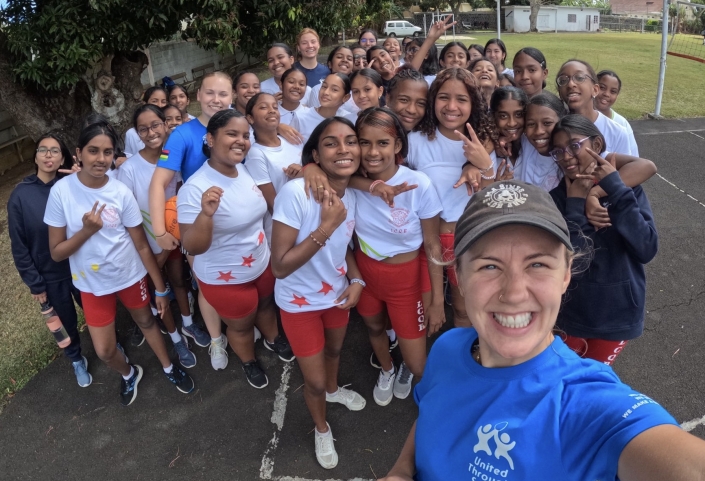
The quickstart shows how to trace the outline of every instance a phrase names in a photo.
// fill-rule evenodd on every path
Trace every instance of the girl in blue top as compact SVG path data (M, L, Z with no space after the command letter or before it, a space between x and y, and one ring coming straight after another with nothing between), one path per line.
M705 472L705 442L683 431L676 422L657 402L622 383L609 366L580 358L552 333L570 280L574 255L569 228L547 192L538 187L513 180L493 183L473 197L457 223L454 245L458 276L472 328L451 330L440 337L431 350L422 380L414 390L420 412L400 456L385 481L486 480L574 480L631 481L702 480Z

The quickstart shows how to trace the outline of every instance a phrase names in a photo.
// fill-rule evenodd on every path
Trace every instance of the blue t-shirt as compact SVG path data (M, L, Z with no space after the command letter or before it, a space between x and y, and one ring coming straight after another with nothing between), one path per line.
M293 67L303 72L307 80L307 85L312 88L320 83L331 73L329 68L322 64L318 63L314 69L309 69L302 66L300 62L296 62Z
M431 350L422 380L415 388L415 397L419 410L415 439L415 458L418 481L477 480L520 481L532 479L590 481L612 481L616 479L619 458L624 447L638 434L657 425L677 423L659 404L622 383L610 367L592 360L581 359L558 338L538 356L515 367L486 369L472 359L471 348L478 336L475 328L452 329L440 337Z
M177 127L170 135L164 148L164 153L160 158L157 166L161 167L181 173L184 182L201 167L207 158L203 153L202 148L206 134L206 127L202 125L198 119L194 119Z

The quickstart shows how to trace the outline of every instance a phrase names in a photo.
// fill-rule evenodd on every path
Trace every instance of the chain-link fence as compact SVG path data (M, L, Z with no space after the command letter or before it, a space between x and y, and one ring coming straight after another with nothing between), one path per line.
M629 17L613 15L602 15L600 19L600 27L602 31L617 32L661 33L661 20Z

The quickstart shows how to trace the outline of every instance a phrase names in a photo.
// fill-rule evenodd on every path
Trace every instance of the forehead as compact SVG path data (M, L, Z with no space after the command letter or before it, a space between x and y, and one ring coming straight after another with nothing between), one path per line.
M461 47L457 45L455 45L451 47L446 51L446 54L450 53L461 54L465 55L465 50Z
M522 51L514 60L514 64L519 66L536 65L540 65L540 63L532 57Z
M53 138L49 137L48 138L42 139L39 144L40 146L51 147L58 147L60 146L57 140Z
M335 57L342 56L348 56L352 55L352 51L350 49L346 48L341 48L336 52Z
M295 69L288 75L286 80L292 79L297 80L295 79L306 81L306 78L304 73L299 70Z
M255 83L259 83L259 79L258 78L255 74L251 73L248 73L244 74L238 79L237 84L238 86L246 84Z
M619 84L618 80L610 75L604 75L599 79L599 83L603 84L609 87L617 87L620 85Z
M268 93L261 93L257 99L256 104L266 104L277 103L277 102L274 96Z
M326 77L324 81L327 85L331 85L333 84L342 86L343 84L343 80L335 74L331 74Z
M232 86L231 82L227 79L218 75L206 78L202 83L201 90L209 89L216 90L232 90Z
M108 148L113 149L113 143L110 137L104 134L100 134L90 139L87 145L92 146L103 148Z
M574 73L589 73L587 67L581 63L576 61L572 61L565 64L561 69L560 74L566 74L570 75Z
M150 123L154 121L159 121L160 119L157 114L153 112L150 110L146 110L140 114L137 120L137 123ZM168 106L167 109L171 109Z
M548 107L540 105L533 105L531 104L526 107L526 113L527 118L536 118L534 119L543 118L550 118L558 120L558 114L552 109Z
M524 110L524 108L519 101L515 99L510 98L500 101L499 106L498 106L500 110Z
M355 134L354 130L347 125L339 121L334 121L325 128L321 134L321 139L328 137L343 137L354 136Z
M284 48L280 47L273 47L268 51L268 55L271 56L288 55Z
M534 226L519 224L509 224L491 230L478 239L462 257L467 261L476 256L487 256L501 259L518 254L518 258L522 259L527 256L536 253L547 253L555 255L565 249L563 245L556 237L545 230Z
M220 130L227 129L225 130L245 131L245 130L249 132L249 124L244 117L232 117Z
M374 39L375 37L375 35L371 32L366 32L360 37L363 38L370 38Z
M451 78L444 82L440 87L438 92L449 93L453 93L463 95L468 95L467 87L460 79Z
M428 86L425 82L408 79L402 82L398 89L398 95L406 95L412 97L421 97L426 98L428 91Z
M306 42L317 41L318 39L314 34L310 33L306 33L300 37L300 42Z
M473 71L483 69L494 70L494 65L490 62L486 60L481 60L476 62L473 68Z
M386 131L389 129L382 128L373 125L365 124L359 127L358 137L370 140L383 139L390 139L395 137L390 133Z

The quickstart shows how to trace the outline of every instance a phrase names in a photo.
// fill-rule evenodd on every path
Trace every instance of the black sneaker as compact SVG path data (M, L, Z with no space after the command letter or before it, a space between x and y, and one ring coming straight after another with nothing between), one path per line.
M194 388L194 382L191 377L182 370L177 366L173 364L171 373L165 373L166 378L173 384L174 384L179 391L183 393L190 393Z
M137 398L137 387L143 375L143 369L138 365L131 365L134 370L134 375L128 380L122 379L121 386L121 404L124 406L128 406Z
M132 329L130 343L134 347L139 347L144 343L145 339L143 334L140 328L135 324Z
M250 385L255 388L260 389L265 388L268 384L268 379L264 371L256 359L243 364L243 369L246 375L247 380Z
M370 362L371 366L377 369L382 369L382 367L376 355L373 350L370 357ZM398 336L393 342L390 340L389 352L391 353L398 345Z
M269 350L277 354L279 358L283 361L287 362L291 362L296 358L287 339L280 334L275 338L274 343L270 343L264 338L264 346Z

